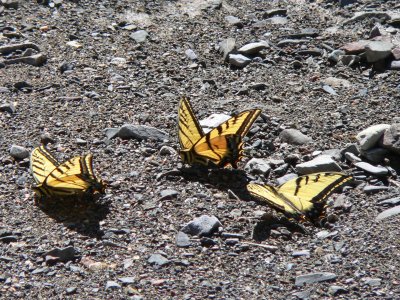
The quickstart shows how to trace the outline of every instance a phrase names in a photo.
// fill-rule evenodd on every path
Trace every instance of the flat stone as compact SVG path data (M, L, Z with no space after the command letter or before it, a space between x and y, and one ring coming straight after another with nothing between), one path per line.
M229 54L229 63L234 66L242 68L248 65L251 61L251 59L241 54Z
M388 57L393 53L391 52L394 47L392 43L384 41L370 41L366 46L365 50L366 57L368 62L373 63L384 59Z
M359 63L361 59L360 56L356 55L344 55L340 57L340 59L341 63L346 66L352 66Z
M384 219L395 216L396 215L400 214L400 205L398 206L396 206L383 211L384 212L379 213L375 220L378 221L384 220Z
M321 83L321 86L324 91L332 95L335 95L336 97L337 93L330 85L326 84L325 85L322 81Z
M176 236L176 243L177 247L188 247L192 244L191 243L189 236L185 233L181 231L179 231Z
M139 30L130 34L130 38L134 40L139 43L145 42L149 34L144 30Z
M141 125L125 124L119 129L118 136L123 139L135 139L142 140L153 139L159 141L164 141L169 139L169 135L165 132L154 127L147 126L145 125Z
M107 281L106 286L106 288L104 289L109 290L114 290L121 289L121 287L117 282L113 281Z
M313 159L313 160L296 165L296 169L299 174L307 174L319 172L340 171L342 170L340 166L328 155L320 155Z
M288 181L298 177L298 175L294 173L289 173L285 175L276 179L276 181L278 185L279 186L283 184Z
M287 14L287 9L283 8L278 8L274 9L271 9L264 12L263 16L264 20L266 18L270 18L274 16L286 16Z
M77 289L76 287L70 287L65 290L66 291L66 295L71 295L76 293Z
M279 137L282 141L290 144L297 145L303 145L311 142L312 138L309 137L300 132L299 130L295 129L285 129L280 133Z
M343 22L344 25L349 23L361 21L365 19L369 19L373 18L382 19L386 21L387 20L391 19L391 17L387 12L379 11L357 11L352 18L349 19Z
M354 163L355 162L361 162L362 160L361 158L350 152L345 152L344 155L347 160Z
M377 167L365 162L358 162L354 164L357 168L361 169L371 174L378 176L384 176L388 174L389 172L387 168L382 166L379 166Z
M261 42L256 42L247 44L242 47L238 50L238 52L243 54L254 55L265 49L269 46L268 42L264 41L259 41Z
M279 25L283 25L288 23L288 21L287 17L278 16L274 16L274 17L269 18L265 20L267 24Z
M53 263L57 261L59 261L66 262L74 259L76 250L73 246L68 246L70 247L62 248L56 248L49 251L45 254L46 258L46 263Z
M366 194L371 194L380 192L385 191L389 189L389 187L385 186L380 186L368 185L364 187L363 190Z
M366 284L373 287L380 286L381 284L382 279L378 278L364 278L364 280L365 284Z
M233 16L226 16L225 19L225 21L229 24L233 26L235 26L239 28L242 28L243 26L243 24L240 18Z
M182 232L192 235L205 236L209 236L211 235L221 227L222 225L218 219L214 216L203 215L186 224L182 229Z
M18 159L24 159L29 157L29 151L24 147L16 145L12 145L10 149L10 154L13 158Z
M378 142L381 138L385 132L386 130L390 128L390 124L378 124L369 127L358 133L356 137L360 145L361 150L368 150L376 146Z
M189 59L195 61L193 60L197 60L198 57L197 56L195 52L191 49L187 49L185 52L185 54Z
M365 52L365 48L368 44L371 41L365 40L359 40L359 41L347 43L339 48L343 50L347 53L345 54L359 54Z
M160 200L172 199L176 199L178 197L179 193L177 190L169 189L165 189L160 192L161 199Z
M333 62L338 63L340 60L341 56L345 55L345 51L343 50L335 50L330 53L329 52L328 59L329 60Z
M118 128L107 128L102 131L105 133L105 134L107 138L108 139L110 140L118 136L118 133L120 129Z
M382 147L388 149L393 152L399 154L400 154L400 123L398 123L391 125L384 133L383 138L381 143Z
M259 175L266 175L271 171L271 167L267 160L266 160L259 158L251 158L246 164L244 168L245 171L252 174Z
M295 280L295 285L297 286L301 286L304 284L309 284L319 282L334 280L337 278L337 275L333 273L325 272L316 272L318 273L313 273L297 276Z
M149 257L148 262L151 266L152 265L159 267L162 267L167 265L171 262L168 259L160 254L153 254Z
M305 39L284 39L286 40L282 40L277 43L277 46L280 47L292 46L301 44L308 43L309 41Z
M124 284L133 284L135 282L135 278L133 277L121 277L117 279L122 282Z
M393 197L395 198L391 198L383 200L379 202L379 205L395 205L400 204L400 197Z
M328 288L328 292L329 294L334 296L336 295L348 293L348 291L345 287L334 285L333 285Z
M301 250L299 251L293 251L292 254L293 257L299 257L303 256L310 257L310 251L308 250Z

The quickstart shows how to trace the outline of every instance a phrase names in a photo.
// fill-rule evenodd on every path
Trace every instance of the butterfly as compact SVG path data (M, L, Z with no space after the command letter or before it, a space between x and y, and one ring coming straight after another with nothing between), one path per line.
M33 189L39 197L47 197L52 198L56 197L77 196L85 194L101 193L104 194L106 186L101 179L96 178L93 169L92 154L74 157L63 163L59 163L43 145L34 149L31 154L30 161L30 166L36 185Z
M337 172L324 172L320 173L315 173L298 177L288 181L278 187L253 183L247 184L247 189L250 194L280 212L291 218L304 221L309 221L313 223L324 216L324 210L327 198L336 190L347 182L351 180L352 176Z
M247 110L240 113L236 116L232 117L207 133L204 133L198 121L193 112L192 106L187 98L183 97L180 101L178 115L178 134L180 145L180 155L183 162L190 165L197 164L208 166L224 167L230 164L233 168L237 168L237 163L243 156L243 139L246 135L261 112L260 109Z

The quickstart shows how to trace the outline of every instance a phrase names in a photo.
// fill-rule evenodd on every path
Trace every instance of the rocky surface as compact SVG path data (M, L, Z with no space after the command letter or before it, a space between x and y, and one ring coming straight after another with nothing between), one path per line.
M400 24L400 6L398 1L355 0L351 1L229 1L225 0L129 1L67 1L6 1L0 2L0 199L0 297L6 299L72 297L83 299L322 299L336 297L343 299L396 299L400 297L399 229L400 223L399 182ZM229 115L250 108L261 108L262 113L245 139L246 157L237 171L184 168L177 154L177 105L182 94L190 97L197 115L202 120L215 113ZM293 223L245 194L245 185L250 179L278 184L309 170L340 170L354 175L356 183L328 199L328 221L325 228ZM50 206L34 204L28 152L44 142L60 161L89 152L93 153L95 171L108 182L107 194L98 200L68 203L60 201Z

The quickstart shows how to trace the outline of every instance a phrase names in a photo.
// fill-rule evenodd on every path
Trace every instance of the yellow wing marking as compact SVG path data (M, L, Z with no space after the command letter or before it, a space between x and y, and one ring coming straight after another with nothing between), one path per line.
M196 142L200 140L200 139L204 134L197 119L194 114L192 107L189 101L185 96L180 101L179 109L178 114L179 138L181 149L186 150L191 148Z
M41 184L52 171L56 168L59 163L47 150L43 145L34 149L31 154L30 159L30 168L33 175L34 179L37 184Z

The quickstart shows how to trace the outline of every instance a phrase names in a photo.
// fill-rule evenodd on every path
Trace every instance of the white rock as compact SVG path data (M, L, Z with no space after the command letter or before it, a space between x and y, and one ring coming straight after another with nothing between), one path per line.
M357 168L361 169L371 174L377 175L379 176L388 174L389 170L385 167L379 166L377 167L365 162L358 162L354 164Z
M245 56L241 54L229 54L229 63L237 67L244 67L248 65L251 61L251 59L250 59Z
M387 129L390 128L390 124L377 124L379 125L375 125L371 126L364 130L359 133L356 137L360 145L361 150L368 150L374 147L378 142Z
M239 53L246 54L256 54L269 46L268 42L264 41L259 42L251 43L245 45L238 50Z
M389 217L396 216L394 215L400 214L400 205L398 206L396 206L389 209L385 210L379 214L376 218L376 221L379 221L385 219Z
M213 114L208 117L199 121L200 125L205 133L209 132L210 131L214 128L231 118L231 116L224 114Z
M258 158L252 158L252 159L248 161L244 168L245 170L246 171L252 174L256 174L265 175L271 170L271 168L269 164L266 160Z
M299 164L296 167L297 172L300 174L309 174L317 172L339 171L341 171L342 170L340 166L328 155L321 155L310 161Z
M280 133L279 138L284 142L291 144L297 145L301 145L306 144L312 141L313 140L309 137L300 132L299 130L295 129L285 129Z

